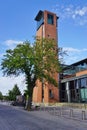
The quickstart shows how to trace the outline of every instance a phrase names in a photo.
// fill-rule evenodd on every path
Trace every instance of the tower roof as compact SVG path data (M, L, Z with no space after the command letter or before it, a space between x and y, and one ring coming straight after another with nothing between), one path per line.
M40 10L35 18L36 21L39 21L43 14L43 11Z
M44 11L40 10L36 16L35 19L37 21L39 21L43 15ZM48 10L44 10L50 13L55 14L55 13L47 11ZM58 20L58 18L60 17L56 16Z

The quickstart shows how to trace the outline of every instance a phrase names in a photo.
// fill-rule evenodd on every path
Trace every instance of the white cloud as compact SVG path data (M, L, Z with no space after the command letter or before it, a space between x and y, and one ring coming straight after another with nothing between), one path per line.
M75 48L69 47L63 47L63 50L69 53L70 52L80 52L81 50Z
M83 16L87 14L87 7L82 7L84 8L76 9L74 13L76 15Z
M64 56L64 63L69 64L71 64L81 60L85 58L87 58L87 48L80 49L69 47L63 47L63 50L66 51L67 55Z
M26 89L25 84L24 80L25 82L24 77L25 76L11 77L4 77L0 76L0 90L3 94L7 94L9 89L10 90L15 86L13 85L17 84L22 93L24 93L22 92Z
M77 52L83 52L87 51L87 48L79 49L74 48L70 47L63 47L64 52L65 51L73 53L71 52L73 52L77 53L75 52L79 53Z
M76 6L76 7L72 5L64 6L60 6L56 5L53 9L53 10L57 15L58 13L58 15L61 19L59 20L69 19L73 19L71 20L75 21L76 24L82 25L86 25L87 23L87 6L79 7L81 6Z
M84 48L83 51L87 51L87 48Z
M17 44L22 43L23 43L23 41L19 41L10 39L5 41L4 40L5 45L9 47L10 48L14 48Z

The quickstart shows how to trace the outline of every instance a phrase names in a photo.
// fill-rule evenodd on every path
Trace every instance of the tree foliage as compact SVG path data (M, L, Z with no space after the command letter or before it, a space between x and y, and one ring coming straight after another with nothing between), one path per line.
M12 51L11 49L7 50L1 65L2 66L3 74L8 76L13 75L17 76L22 73L25 74L25 78L29 97L32 97L33 88L35 85L37 79L38 79L42 81L43 77L44 79L44 80L48 82L57 86L57 82L55 80L52 75L53 74L56 72L60 72L61 70L59 57L58 59L57 54L61 52L60 48L57 48L55 41L50 39L36 39L32 47L29 41L25 41L24 43L17 45ZM11 92L9 90L9 92L11 96Z
M0 92L0 100L4 99L3 98L2 92Z
M55 40L51 39L43 39L45 38L36 40L34 47L34 50L35 54L34 52L35 56L34 54L35 64L36 74L39 80L40 78L41 82L44 77L44 80L48 82L54 84L52 85L57 86L57 82L55 80L52 75L56 73L59 73L61 70L62 69L60 64L61 62L59 58L58 59L58 55L59 55L61 51L61 55L63 53L62 49L58 48L56 43Z
M19 95L21 95L21 93L17 85L18 84L15 84L12 90L9 90L8 97L9 100L11 100L15 101L16 100L16 96Z

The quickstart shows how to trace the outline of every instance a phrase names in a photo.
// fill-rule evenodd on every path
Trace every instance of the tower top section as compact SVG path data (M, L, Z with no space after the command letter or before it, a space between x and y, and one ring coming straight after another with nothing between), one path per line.
M59 18L55 13L45 10L44 11L40 10L36 16L35 19L36 22L37 20L37 31L41 25L45 23L46 23L46 20L48 24L54 25L55 24L54 19L56 19L56 27L57 25L57 19Z
M40 10L37 15L36 14L35 20L37 23L37 27L36 36L42 38L40 37L46 38L50 38L56 40L54 41L58 41L57 27L58 25L57 26L57 21L59 17L54 13L46 10L44 11Z
M42 19L40 18L44 16L44 12L47 12L51 14L56 15L55 13L45 10L45 11L40 10L36 16L35 19L36 21L40 21L38 20ZM58 20L58 18L60 17L56 16Z

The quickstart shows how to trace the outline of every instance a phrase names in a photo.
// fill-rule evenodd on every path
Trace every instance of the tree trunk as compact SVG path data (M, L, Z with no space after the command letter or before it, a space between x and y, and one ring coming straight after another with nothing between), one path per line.
M29 112L32 108L32 97L28 97L28 99L26 103L26 108Z
M30 71L28 71L30 72L26 71L26 81L27 87L26 85L27 89L28 94L27 92L28 96L28 97L26 101L26 108L27 110L31 110L32 108L32 99L33 89L35 85L36 79L36 78L35 76L32 80L32 74L31 76ZM27 70L29 70L28 68Z

